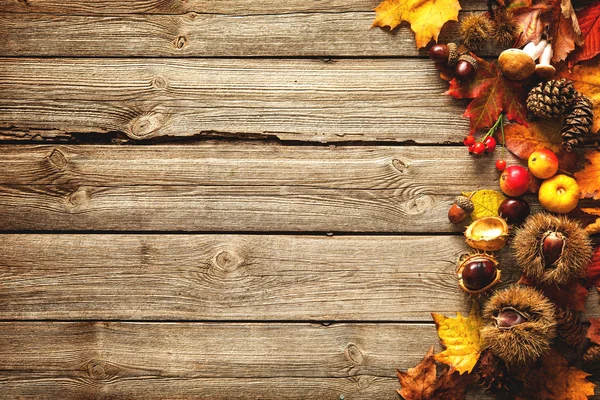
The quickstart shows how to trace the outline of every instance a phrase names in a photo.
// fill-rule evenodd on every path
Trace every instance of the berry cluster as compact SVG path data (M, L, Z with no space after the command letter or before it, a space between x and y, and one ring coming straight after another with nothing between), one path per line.
M495 139L491 136L484 137L481 141L477 141L473 135L469 135L463 140L464 145L468 147L468 150L470 154L480 155L486 153L493 153L495 149L497 144Z
M455 77L460 80L468 80L474 77L478 67L477 61L468 50L460 52L458 46L454 43L450 43L446 44L437 44L431 47L429 51L429 56L435 63L436 67L450 78Z

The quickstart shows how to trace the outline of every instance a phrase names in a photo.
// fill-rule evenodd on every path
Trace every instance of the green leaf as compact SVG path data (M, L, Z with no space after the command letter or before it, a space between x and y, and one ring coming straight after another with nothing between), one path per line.
M480 190L473 192L463 192L463 195L470 198L474 205L474 210L471 214L471 218L474 220L485 217L498 216L498 209L500 205L506 198L502 193L492 190Z

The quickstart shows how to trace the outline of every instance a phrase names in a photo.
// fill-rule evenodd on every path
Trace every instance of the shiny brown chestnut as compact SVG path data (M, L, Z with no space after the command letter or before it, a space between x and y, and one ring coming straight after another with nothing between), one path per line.
M491 255L484 253L476 253L468 255L461 260L457 267L458 282L461 289L470 294L479 294L488 290L500 281L501 276L501 272L498 268L498 261Z

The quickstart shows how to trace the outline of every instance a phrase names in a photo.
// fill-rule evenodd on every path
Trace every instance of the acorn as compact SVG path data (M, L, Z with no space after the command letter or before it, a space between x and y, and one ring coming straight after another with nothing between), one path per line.
M539 213L528 217L521 229L518 229L512 242L512 249L517 263L527 277L536 283L545 284L566 284L585 275L586 267L591 260L592 252L592 245L588 235L579 222L564 216L556 216L545 213Z
M466 54L462 54L459 58L458 62L455 68L455 74L459 80L467 80L472 78L477 70L478 66L477 60L473 57Z
M462 258L457 267L457 273L459 281L459 287L466 292L470 294L479 294L485 292L498 283L501 277L501 273L497 266L499 263L492 255L484 253L474 253Z
M449 53L449 49L448 45L444 44L436 44L429 49L429 55L430 59L437 63L438 62L445 63L448 61Z
M448 212L448 217L449 221L456 224L461 222L465 220L470 213L474 211L474 205L471 200L467 197L463 196L459 196L455 198L455 199L453 204Z
M530 287L514 286L494 294L485 305L483 312L485 323L481 331L482 341L497 356L504 361L509 368L517 366L526 366L538 360L549 351L552 341L556 336L556 320L554 315L555 307L546 297L536 290Z

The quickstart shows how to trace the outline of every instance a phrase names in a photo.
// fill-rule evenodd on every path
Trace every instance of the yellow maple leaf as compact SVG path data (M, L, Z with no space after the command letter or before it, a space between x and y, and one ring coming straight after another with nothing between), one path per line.
M417 48L425 47L431 39L437 40L442 26L448 21L458 21L458 13L461 8L458 0L385 0L375 8L376 16L372 26L389 27L393 30L403 21L407 21L415 34L415 39Z
M463 317L458 311L456 318L446 317L440 314L432 313L432 316L436 324L438 335L445 349L443 352L435 355L435 360L448 365L451 367L450 371L456 371L460 374L471 372L475 366L480 356L482 350L482 340L480 336L480 329L483 323L477 303L474 301L468 318Z
M470 217L474 220L491 216L498 216L498 209L500 205L506 198L502 193L492 190L479 190L475 192L464 192L463 196L470 198L474 206L474 209Z

